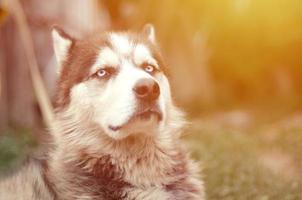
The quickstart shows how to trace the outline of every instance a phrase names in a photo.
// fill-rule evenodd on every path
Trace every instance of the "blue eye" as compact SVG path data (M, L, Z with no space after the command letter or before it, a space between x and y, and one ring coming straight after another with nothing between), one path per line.
M152 65L148 65L144 67L144 70L149 73L153 73L155 69L154 68Z
M96 76L99 78L107 78L116 73L116 68L112 67L108 67L100 69L95 73L95 77Z
M103 77L104 77L109 74L107 70L103 69L99 69L101 70L98 70L96 74L97 76L102 78Z

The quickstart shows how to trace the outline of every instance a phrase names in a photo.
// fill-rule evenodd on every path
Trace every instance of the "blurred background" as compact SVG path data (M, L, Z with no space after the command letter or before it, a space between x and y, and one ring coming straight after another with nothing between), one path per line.
M4 174L20 165L26 156L36 148L46 133L47 119L51 117L49 113L51 107L46 95L52 100L55 91L56 73L56 63L54 57L50 32L52 25L56 24L62 27L72 35L79 38L96 31L100 32L108 30L140 30L145 23L153 23L156 28L157 39L169 66L174 97L176 101L187 113L192 125L186 129L184 137L195 158L201 161L208 199L302 199L302 38L302 0L296 0L163 0L54 0L50 1L34 0L0 0L0 165L0 174Z

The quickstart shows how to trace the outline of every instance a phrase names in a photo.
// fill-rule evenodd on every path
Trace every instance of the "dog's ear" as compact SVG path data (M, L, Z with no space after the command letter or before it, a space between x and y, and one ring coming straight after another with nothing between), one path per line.
M65 60L68 55L68 51L69 51L74 41L74 39L57 26L53 26L52 31L52 35L54 50L57 61L59 66L57 72L60 73L61 69L60 69L64 60Z
M156 43L155 29L153 25L151 24L145 24L142 30L142 33L150 42L155 43Z

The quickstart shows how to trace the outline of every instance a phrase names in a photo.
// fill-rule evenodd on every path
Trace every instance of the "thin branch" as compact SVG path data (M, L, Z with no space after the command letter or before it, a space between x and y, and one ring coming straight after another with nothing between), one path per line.
M10 12L14 18L17 24L17 26L20 32L20 36L22 41L28 63L29 68L32 81L37 100L41 109L44 121L47 127L51 127L51 123L53 119L54 114L53 113L53 109L48 95L41 75L39 69L34 51L33 43L31 35L29 28L23 8L19 0L8 0L7 2Z

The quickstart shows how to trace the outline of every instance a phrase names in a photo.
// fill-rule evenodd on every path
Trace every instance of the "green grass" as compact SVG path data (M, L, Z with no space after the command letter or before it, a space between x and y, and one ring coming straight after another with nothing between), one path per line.
M249 132L241 131L235 131L220 129L216 129L210 130L205 128L197 123L189 130L190 134L186 137L196 159L202 161L203 168L202 173L205 183L206 191L208 199L214 200L218 199L231 200L246 200L250 199L269 200L295 200L302 199L302 130L297 129L287 130L275 130L275 132L259 128Z
M17 167L21 165L24 160L25 160L27 155L31 152L32 148L36 146L37 144L30 132L29 130L19 129L9 129L5 131L0 135L0 175L4 175L9 172L14 170Z

